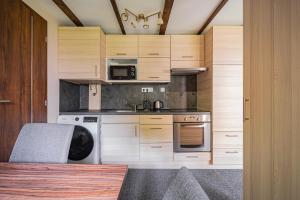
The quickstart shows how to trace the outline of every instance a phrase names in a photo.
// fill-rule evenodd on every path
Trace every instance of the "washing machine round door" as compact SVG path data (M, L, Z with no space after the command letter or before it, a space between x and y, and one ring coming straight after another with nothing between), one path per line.
M68 159L70 160L77 161L84 159L89 156L93 149L94 143L93 137L89 130L81 126L75 126L73 135L70 148Z

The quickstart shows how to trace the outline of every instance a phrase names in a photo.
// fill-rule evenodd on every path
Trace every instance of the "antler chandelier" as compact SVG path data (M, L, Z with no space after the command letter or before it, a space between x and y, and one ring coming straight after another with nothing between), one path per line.
M149 18L157 15L157 25L162 25L163 23L163 21L162 16L160 11L153 13L149 15L145 15L142 13L136 14L129 10L130 9L125 8L124 14L123 12L121 15L121 19L124 21L128 21L129 19L129 15L131 14L135 19L136 23L135 22L134 24L133 20L130 24L134 27L132 28L136 28L136 24L142 21L143 21L143 28L145 29L149 29Z

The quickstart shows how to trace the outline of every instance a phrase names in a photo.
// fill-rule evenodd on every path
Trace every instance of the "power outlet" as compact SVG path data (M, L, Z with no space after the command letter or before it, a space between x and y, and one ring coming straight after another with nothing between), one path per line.
M149 87L150 88L142 88L142 93L149 93L153 92L153 88Z

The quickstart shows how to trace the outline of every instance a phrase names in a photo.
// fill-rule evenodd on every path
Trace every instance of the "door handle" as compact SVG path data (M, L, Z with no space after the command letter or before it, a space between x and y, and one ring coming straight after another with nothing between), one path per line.
M162 148L162 146L151 146L151 148Z
M3 99L5 100L0 100L0 103L11 103L11 100L7 100Z
M193 58L193 56L182 56L182 58Z
M158 56L160 54L158 53L150 53L147 55L149 55L156 56L154 55Z
M236 154L240 152L236 151L227 151L224 153L229 154Z
M250 100L247 98L245 98L243 104L243 113L244 121L250 120L250 117L248 116L249 114L247 111L247 107L248 105L246 104L250 103Z

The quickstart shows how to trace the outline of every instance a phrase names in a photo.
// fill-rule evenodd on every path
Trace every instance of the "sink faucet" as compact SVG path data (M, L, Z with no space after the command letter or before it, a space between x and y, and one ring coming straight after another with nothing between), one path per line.
M126 101L126 105L129 107L135 112L137 111L138 104L131 104L127 102Z

